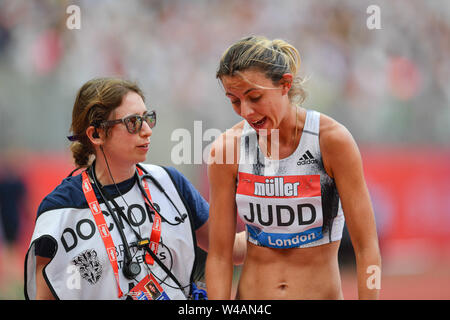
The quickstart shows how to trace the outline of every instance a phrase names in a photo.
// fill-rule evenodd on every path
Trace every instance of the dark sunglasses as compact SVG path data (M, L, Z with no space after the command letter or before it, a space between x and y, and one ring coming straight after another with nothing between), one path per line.
M116 124L122 123L126 126L127 130L130 134L134 134L140 132L144 121L148 124L150 128L154 128L156 124L156 111L151 111L146 113L142 116L138 115L131 115L120 119L103 121L100 125L103 127L110 127Z

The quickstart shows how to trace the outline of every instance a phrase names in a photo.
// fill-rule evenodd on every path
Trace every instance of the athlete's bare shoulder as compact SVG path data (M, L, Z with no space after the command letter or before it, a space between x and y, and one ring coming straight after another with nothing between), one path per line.
M357 150L356 144L349 130L342 124L327 115L321 114L320 119L320 126L319 139L320 145L324 166L328 174L333 178L332 165L337 160L342 160L350 154Z
M228 129L219 136L212 144L211 149L209 161L208 165L215 164L237 165L239 161L239 153L240 139L242 132L245 120L243 120L232 127Z
M321 113L320 118L320 139L325 141L334 140L330 142L337 142L336 140L349 138L347 137L351 136L351 135L347 128L336 120L326 115Z
M240 138L244 126L245 120L242 120L229 129L226 130L223 134L229 137L235 137Z

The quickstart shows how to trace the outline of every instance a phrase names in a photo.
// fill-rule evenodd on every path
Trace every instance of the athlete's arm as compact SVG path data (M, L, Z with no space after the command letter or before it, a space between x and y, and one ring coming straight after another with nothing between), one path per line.
M55 299L48 286L47 283L44 278L43 274L43 270L46 265L50 262L51 258L36 256L36 300L53 300Z
M226 164L226 145L236 151L233 137L228 137L224 134L212 145L209 163L208 164L208 175L210 187L210 217L209 222L210 228L209 232L210 238L209 249L206 266L206 282L209 299L231 299L233 269L233 248L235 240L236 220L236 204L235 200L236 184L237 164Z
M232 260L234 265L239 265L243 263L245 257L246 251L246 237L245 230L241 232L236 234L234 243L233 248L233 256ZM209 251L209 221L206 221L196 232L196 236L199 247L206 251Z
M233 249L233 261L234 265L239 265L243 264L246 255L247 247L247 242L246 231L243 231L236 234Z
M329 175L334 178L337 186L350 236L355 253L357 269L358 295L360 299L377 299L379 296L379 289L372 286L368 286L368 280L373 274L374 266L379 271L378 275L381 276L381 258L379 248L373 209L364 177L361 156L356 143L350 133L345 127L330 119L322 116L324 123L330 125L324 125L324 131L321 124L321 132L320 143L325 167Z

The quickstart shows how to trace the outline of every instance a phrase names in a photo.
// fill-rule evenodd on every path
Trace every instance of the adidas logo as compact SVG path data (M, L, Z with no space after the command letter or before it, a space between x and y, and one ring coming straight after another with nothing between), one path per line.
M307 164L311 164L318 163L318 162L312 155L308 149L298 161L297 164L298 166Z

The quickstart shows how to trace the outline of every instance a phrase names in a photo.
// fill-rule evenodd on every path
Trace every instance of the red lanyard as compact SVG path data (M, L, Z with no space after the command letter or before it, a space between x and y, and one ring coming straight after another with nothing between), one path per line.
M124 295L120 288L117 258L115 246L103 215L86 171L82 172L82 188L86 199L102 239L110 262L112 266L118 289L118 297L120 298ZM156 254L158 250L158 247L161 235L161 218L156 210L150 238L150 249ZM143 179L143 185L148 198L152 201L147 181ZM146 254L145 259L148 264L152 265L154 262L153 258L147 253ZM137 168L140 177L143 174L141 169ZM148 200L144 197L145 202L148 204Z
M158 212L154 210L155 215L154 216L154 220L150 237L150 251L151 249L156 256L157 253L161 235L161 218ZM144 179L142 179L142 183L146 193L149 200L152 201L147 181ZM153 265L154 259L146 252L145 259L147 264ZM139 176L142 176L143 174L142 170L138 166L137 169ZM155 207L148 202L147 198L144 198L145 202L151 207Z
M118 297L121 298L123 294L120 288L119 279L117 258L116 251L112 238L110 234L105 220L94 192L86 171L82 172L82 181L83 190L84 194L89 206L102 239L110 262L112 266L118 289Z

